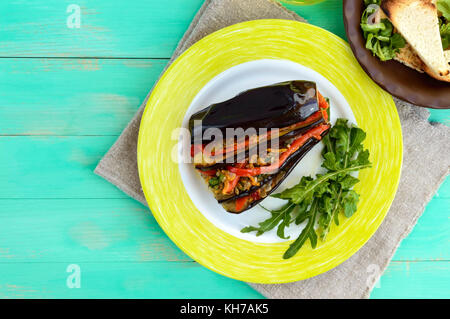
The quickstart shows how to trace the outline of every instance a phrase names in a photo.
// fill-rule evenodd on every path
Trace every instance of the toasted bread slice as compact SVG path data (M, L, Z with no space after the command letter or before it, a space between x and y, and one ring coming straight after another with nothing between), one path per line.
M404 47L399 49L399 51L394 58L397 61L423 74L425 66L423 62L407 42ZM383 19L388 19L388 18L381 8L377 12L375 23L379 23Z
M383 11L398 31L402 35L424 63L426 73L432 73L433 77L439 78L448 76L450 72L447 61L444 57L439 30L438 16L436 7L432 0L382 0L381 7ZM410 56L401 59L414 66L416 62L412 63L409 61Z
M438 76L433 72L426 67L425 68L425 72L426 72L431 76L441 81L443 81L450 82L450 74L448 74L444 76ZM446 59L449 70L450 70L450 50L445 50L444 53L445 59Z
M397 61L421 73L425 72L424 71L424 64L418 55L414 51L410 45L407 43L403 48L399 49L399 51L394 58ZM381 8L377 12L375 18L375 23L379 23L383 19L388 19L388 18Z
M450 74L443 76L438 76L433 72L431 72L427 66L423 62L418 55L417 55L409 44L405 44L407 45L399 51L394 59L417 71L422 73L425 72L434 78L439 79L437 80L443 81L450 82ZM450 50L447 50L443 52L450 69Z
M420 58L408 43L406 43L405 47L401 48L394 58L396 61L400 62L409 67L421 73L423 73L425 69L426 66Z

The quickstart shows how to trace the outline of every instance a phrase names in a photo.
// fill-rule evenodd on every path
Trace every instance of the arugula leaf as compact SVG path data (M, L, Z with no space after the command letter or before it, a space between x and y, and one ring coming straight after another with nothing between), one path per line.
M260 223L258 227L251 226L245 227L240 231L245 233L256 231L256 237L277 227L277 234L280 238L289 239L285 234L285 229L293 223L297 225L307 222L299 237L293 242L282 258L289 258L295 255L308 239L314 249L318 245L318 236L323 242L329 232L333 223L339 226L339 214L349 218L357 211L359 196L352 188L359 182L358 178L351 176L351 172L370 167L369 151L364 149L363 143L367 134L361 129L353 125L349 125L347 119L338 119L328 134L322 140L324 147L322 154L324 160L322 166L328 171L324 174L318 174L313 178L309 176L303 176L298 184L277 194L271 196L289 201L280 208L275 210L269 210L271 217Z
M402 48L406 45L406 41L399 33L395 33L391 36L390 41L391 49L395 50L396 52L400 51L396 49Z
M351 189L354 186L359 182L359 179L354 177L350 175L345 175L345 176L339 179L338 183L339 183L341 188L345 190Z
M293 257L303 245L307 239L310 239L311 245L314 249L317 244L317 236L314 227L317 214L318 210L318 201L316 198L311 205L310 215L308 218L308 222L306 226L302 231L298 238L293 242L285 253L284 252L283 258L286 259Z
M439 20L439 27L442 43L443 48L444 50L449 49L450 45L450 22L446 22L443 17L440 17Z
M272 197L289 200L291 203L299 205L302 202L311 203L315 196L320 196L328 191L329 183L328 181L331 179L336 179L339 175L343 174L347 174L351 172L370 167L370 163L359 165L350 166L344 169L340 169L323 175L317 174L315 180L310 177L302 177L301 182L293 187L285 190L280 193L272 195Z
M280 225L279 225L277 229L277 236L283 239L288 239L291 237L289 236L286 237L284 233L285 228L289 226L291 222L291 214L292 210L296 207L293 205L292 205L282 213L282 221Z
M379 10L380 0L365 0L364 3L366 7L361 17L360 25L363 32L363 35L366 40L365 48L372 52L373 55L378 57L380 60L385 61L393 59L402 47L406 46L406 42L402 36L398 33L394 33L394 29L392 23L387 19L382 19L377 23L373 23L373 15L377 14L377 10Z
M358 152L362 151L363 146L362 144L366 137L366 133L361 129L357 127L352 127L350 133L350 138L349 149L348 153L350 159L351 158Z
M350 160L349 164L353 167L356 166L365 166L370 165L370 161L369 158L370 154L368 150L364 150L364 151L359 152L357 156L354 160Z
M323 175L314 180L310 177L302 177L300 183L293 187L289 189L287 189L281 193L273 195L273 197L284 199L289 199L292 203L297 204L301 202L305 202L309 204L313 201L315 195L320 195L326 192L328 184L327 181L329 178L329 176Z
M364 32L377 33L386 29L386 27L384 23L371 24L363 23L362 22L361 27Z
M449 49L450 49L450 0L438 0L436 4L438 10L442 13L442 17L439 17L439 25L440 33L442 41L443 48L444 50Z
M298 225L304 222L308 217L309 211L308 212L309 204L305 201L297 205L295 209L297 214L295 218L295 224Z
M355 213L357 209L357 205L359 201L359 194L358 194L353 190L347 190L349 191L344 191L342 194L342 200L341 202L344 214L347 218L349 218Z
M331 202L330 200L331 207L325 205L323 210L324 214L322 214L318 222L320 230L320 234L321 240L325 240L326 237L331 227L332 222L333 220L338 227L339 223L339 218L338 216L342 193L342 190L338 183L332 183L330 186L330 194Z
M272 216L266 220L260 223L259 222L259 227L250 226L246 227L241 230L242 233L246 233L256 231L256 236L259 236L266 232L271 230L275 227L282 221L285 216L285 212L290 212L294 205L290 203L288 203L284 205L284 206L277 210L272 211L268 210L271 214ZM282 234L284 240L284 232L280 234Z
M450 20L450 0L438 0L436 4L437 9L442 13L443 17L445 17L446 20Z

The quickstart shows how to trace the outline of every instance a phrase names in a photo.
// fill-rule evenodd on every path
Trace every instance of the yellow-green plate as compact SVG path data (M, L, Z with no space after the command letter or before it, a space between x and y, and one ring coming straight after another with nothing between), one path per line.
M141 183L149 206L159 224L168 235L182 250L199 263L216 272L240 280L258 283L280 283L301 280L320 274L340 264L362 247L378 228L390 207L399 182L402 157L402 133L398 115L391 97L373 83L356 62L347 43L333 34L312 25L285 20L257 20L231 26L211 34L195 44L180 56L167 70L154 89L143 115L138 140L138 165ZM334 86L346 100L358 125L367 132L366 146L370 151L373 168L359 172L360 183L354 188L361 196L357 213L350 219L341 219L340 227L333 227L325 242L320 243L314 251L308 243L291 259L283 260L282 255L292 241L276 242L258 242L232 235L218 227L199 210L187 192L176 159L178 141L173 132L182 125L186 112L197 95L210 81L230 69L244 63L263 59L289 61L316 71ZM224 213L218 208L216 214Z

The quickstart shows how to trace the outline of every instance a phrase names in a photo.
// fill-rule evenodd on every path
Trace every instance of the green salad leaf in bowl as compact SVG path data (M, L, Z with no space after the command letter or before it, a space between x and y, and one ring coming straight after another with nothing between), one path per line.
M369 50L382 61L385 61L393 59L400 49L405 46L406 42L400 34L392 32L394 31L392 23L387 19L380 19L378 22L376 17L381 0L363 0L366 7L361 18L361 25L366 43L365 47Z
M436 4L438 10L442 15L439 19L440 33L442 40L443 49L446 50L446 49L450 49L450 0L438 0Z

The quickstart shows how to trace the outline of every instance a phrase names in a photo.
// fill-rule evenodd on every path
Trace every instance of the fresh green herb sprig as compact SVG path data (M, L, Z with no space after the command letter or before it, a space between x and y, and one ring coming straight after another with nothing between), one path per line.
M442 43L443 49L445 50L450 49L450 22L446 21L443 17L440 17L439 20L439 26Z
M440 11L441 12L443 17L448 21L450 21L450 0L438 0L436 4L438 11Z
M287 204L276 210L269 210L271 217L255 226L249 226L242 229L242 233L256 232L256 237L277 227L277 234L280 238L289 239L285 234L285 229L293 223L297 225L307 221L306 225L299 236L290 246L283 256L284 260L293 257L308 239L314 249L317 245L318 239L325 240L333 222L339 226L339 213L349 218L356 212L360 196L351 188L360 181L350 174L371 166L369 158L369 151L364 149L363 145L366 135L363 130L355 126L350 126L346 119L338 119L336 123L331 129L328 135L323 138L324 149L322 155L324 160L322 166L328 171L324 174L317 174L315 178L309 177L302 177L300 183L272 197L288 200Z
M443 14L440 18L439 16L439 25L440 33L442 41L443 50L450 49L450 0L438 0L436 4L438 10Z
M381 60L386 61L394 58L399 51L399 49L405 47L406 42L402 36L398 33L394 33L392 23L387 19L382 19L377 23L369 23L369 17L377 12L377 8L369 5L380 5L381 0L364 0L366 7L361 18L361 28L362 28L364 37L366 41L365 47Z

